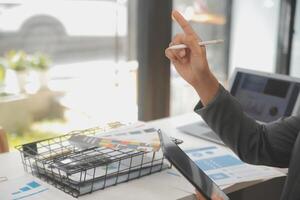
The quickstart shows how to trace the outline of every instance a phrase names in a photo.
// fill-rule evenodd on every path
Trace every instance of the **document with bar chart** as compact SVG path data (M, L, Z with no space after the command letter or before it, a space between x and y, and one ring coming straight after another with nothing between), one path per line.
M225 185L248 181L258 180L271 177L276 177L283 176L286 175L274 169L269 167L249 165L241 161L234 153L229 150L216 146L208 146L206 147L198 148L186 150L185 151L188 155L204 172L220 186Z
M53 193L55 193L55 197L62 199L68 200L75 199L70 196L52 187L45 184L41 181L29 175L25 175L12 179L8 178L7 181L1 182L0 185L0 199L3 200L38 200L42 199L47 200L53 200Z

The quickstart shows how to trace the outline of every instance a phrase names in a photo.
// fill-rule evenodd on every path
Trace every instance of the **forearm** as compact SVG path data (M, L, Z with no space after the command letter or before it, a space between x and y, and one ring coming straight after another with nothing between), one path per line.
M206 106L215 96L219 89L219 83L215 77L211 72L209 69L205 69L200 73L200 77L201 76L197 82L198 83L193 84L194 89L195 89L198 94L203 105Z
M268 130L265 125L260 125L244 113L241 106L237 100L233 97L220 85L220 88L215 96L205 107L200 103L196 106L195 111L200 114L210 127L218 134L225 144L229 146L242 160L254 164L260 164L283 167L287 167L289 160L288 153L288 149L291 144L285 145L287 147L285 151L281 151L273 147L277 144L277 141L281 138L278 138L279 134L273 134L277 131L274 129Z

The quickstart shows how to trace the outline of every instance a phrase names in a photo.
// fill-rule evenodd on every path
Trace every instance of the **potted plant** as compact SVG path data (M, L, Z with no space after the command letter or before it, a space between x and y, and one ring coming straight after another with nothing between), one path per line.
M5 57L0 60L0 84L1 82L1 76L4 76L5 71L1 70L3 68L9 69L9 73L15 74L16 80L21 93L36 93L39 89L43 89L47 88L47 71L49 68L51 62L49 58L45 54L39 53L31 54L27 54L26 52L19 50L20 51L11 50L5 54Z
M5 56L7 60L10 69L15 70L17 72L24 72L28 70L30 66L30 63L28 59L27 54L23 51L18 51L12 50L8 52L7 52Z
M23 51L16 51L12 50L8 52L7 52L5 56L9 69L13 70L15 72L17 79L20 91L22 92L26 92L25 87L28 81L29 72L30 66L30 62L29 62L27 54Z
M6 69L8 65L5 59L4 58L0 58L0 84L1 86L4 82L6 73Z
M40 85L41 85L41 89L46 89L47 87L48 78L47 73L49 68L51 64L51 61L48 56L42 53L38 52L30 56L30 61L31 65L30 65L33 70L34 70L38 73Z

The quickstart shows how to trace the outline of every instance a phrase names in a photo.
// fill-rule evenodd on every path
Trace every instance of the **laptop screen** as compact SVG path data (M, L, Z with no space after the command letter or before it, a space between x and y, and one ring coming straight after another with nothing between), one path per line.
M296 102L297 101L300 85L298 82L283 80L278 78L274 78L270 76L263 75L253 74L246 72L241 72L237 71L231 90L231 94L236 97L242 106L245 112L251 117L259 121L264 122L268 122L276 120L281 117L291 115Z

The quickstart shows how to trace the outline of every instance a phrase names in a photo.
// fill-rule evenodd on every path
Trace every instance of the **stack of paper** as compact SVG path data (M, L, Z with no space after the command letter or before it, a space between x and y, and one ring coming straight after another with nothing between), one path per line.
M264 179L271 177L276 177L285 176L285 174L274 169L269 167L261 166L256 166L244 163L232 152L218 146L208 146L194 149L184 150L188 155L215 183L220 186L229 185L236 183L252 181Z

